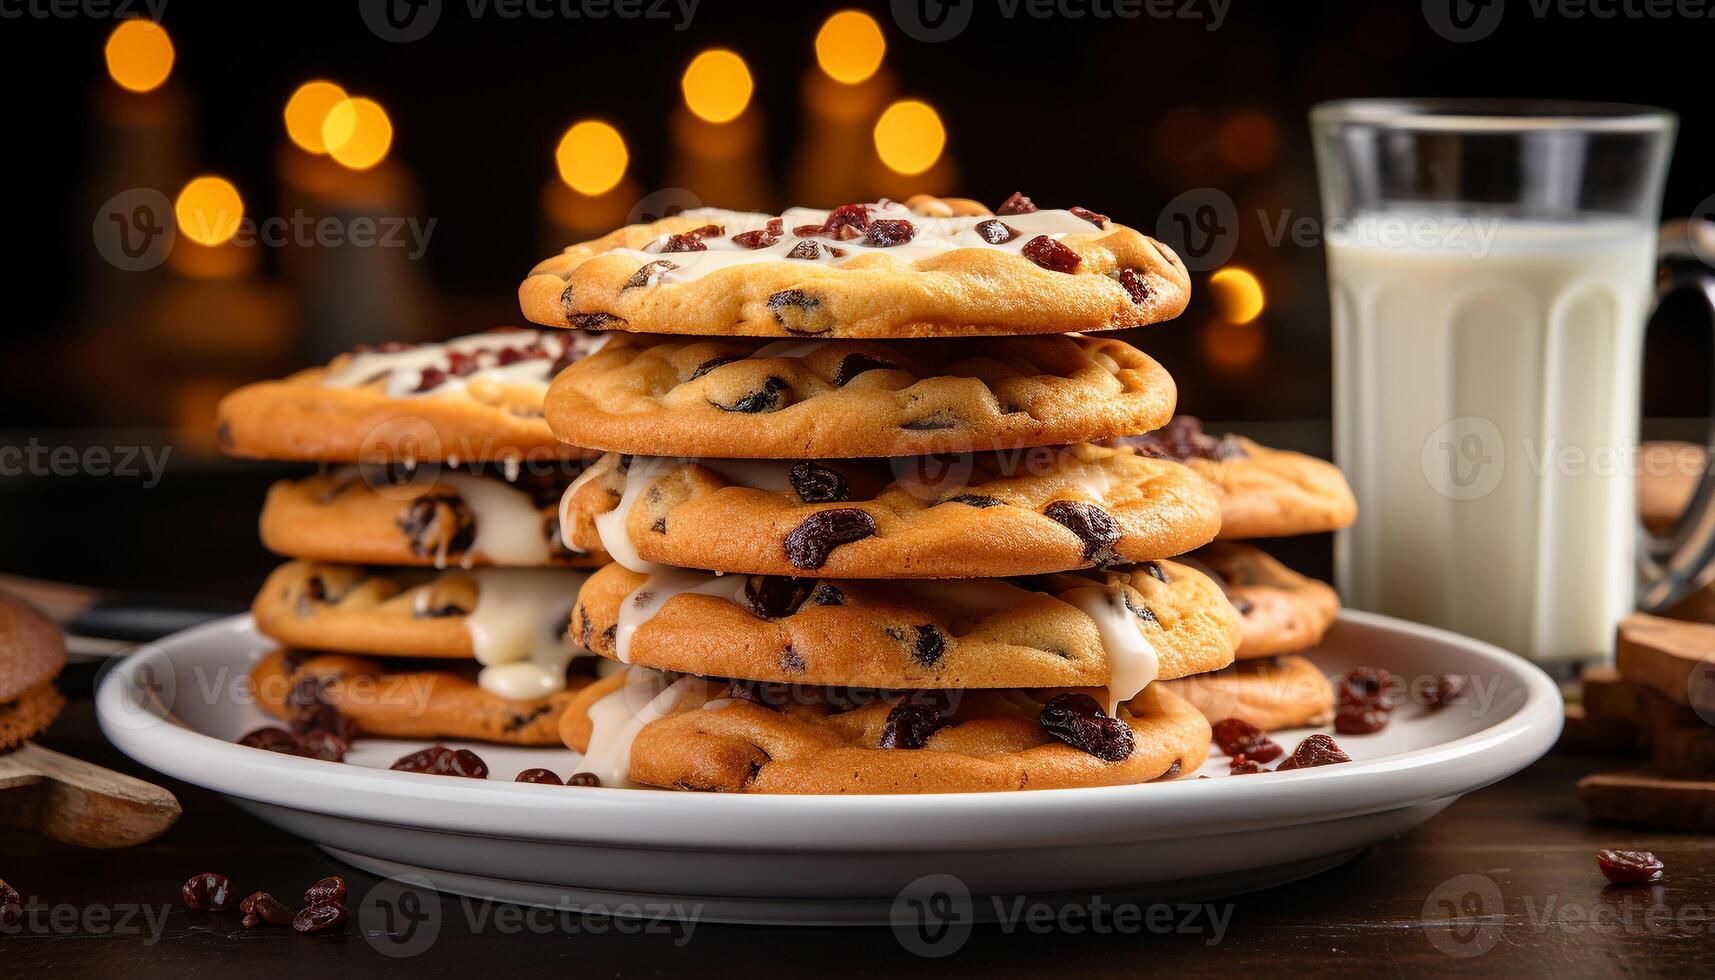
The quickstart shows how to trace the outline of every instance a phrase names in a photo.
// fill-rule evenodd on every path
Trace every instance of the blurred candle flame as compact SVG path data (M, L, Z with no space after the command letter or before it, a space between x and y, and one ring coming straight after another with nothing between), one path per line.
M380 104L369 98L358 97L342 99L328 111L322 124L321 137L329 155L340 164L352 170L367 170L380 163L389 151L393 136L391 121Z
M1230 323L1245 324L1255 320L1265 309L1265 295L1259 279L1250 271L1238 266L1228 266L1217 271L1209 278L1209 285L1213 291L1216 304L1222 318Z
M881 160L890 170L909 176L920 174L930 169L940 159L946 143L946 131L938 113L925 102L908 99L894 102L884 110L873 129L874 146Z
M570 127L562 137L555 151L556 165L562 180L575 191L588 196L597 196L609 191L624 178L629 161L629 155L624 139L612 125L599 120L582 120Z
M179 232L195 243L206 246L215 246L231 240L238 230L243 216L243 202L236 188L226 179L211 174L193 178L180 192L175 201L174 210Z
M127 19L120 22L110 35L103 52L109 75L120 87L133 92L144 93L156 89L168 79L175 59L175 51L167 32L159 24L143 19Z
M325 80L312 80L298 87L290 97L284 110L284 121L288 136L295 145L312 154L323 155L328 153L328 147L323 135L323 128L330 113L338 105L348 99L346 91L335 83Z
M868 80L880 68L886 49L886 41L879 25L873 17L863 11L847 9L837 12L825 20L814 41L818 64L825 74L842 84L855 85Z
M682 76L681 86L687 107L700 118L712 123L725 123L737 118L748 107L754 88L752 77L742 57L728 49L711 49L696 55Z

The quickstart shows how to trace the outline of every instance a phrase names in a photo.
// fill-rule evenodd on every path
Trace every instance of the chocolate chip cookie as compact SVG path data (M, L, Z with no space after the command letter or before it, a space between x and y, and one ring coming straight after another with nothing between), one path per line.
M1212 539L1219 528L1219 511L1206 483L1179 464L1095 446L1076 445L959 457L865 461L689 461L609 455L591 465L565 495L560 517L569 546L587 551L604 550L629 569L648 572L656 563L720 571L778 575L816 574L833 578L948 578L1034 574L1160 558L1183 553Z
M755 341L644 338L592 354L561 374L549 390L544 411L556 435L571 444L627 454L735 458L838 458L950 453L1091 441L1154 429L1170 419L1177 395L1173 381L1160 365L1137 348L1116 339L1075 336L998 338L981 342L804 341L765 343Z
M219 442L226 453L242 457L329 462L393 462L578 458L584 453L555 439L540 415L543 397L554 374L589 352L626 341L625 337L560 331L497 330L433 344L388 343L343 354L325 366L299 372L283 379L250 384L228 394L217 408Z
M811 687L777 691L742 683L630 670L593 683L574 698L560 725L566 745L587 754L579 767L596 773L606 785L635 784L691 791L815 794L878 794L1003 791L1134 784L1173 778L1196 770L1208 756L1210 725L1188 703L1153 684L1114 716L1102 710L1097 693L1079 689L954 691L942 694Z
M1329 585L1296 573L1256 547L1232 542L1216 542L1178 559L1210 575L1225 591L1240 617L1242 640L1236 657L1243 660L1302 651L1318 645L1339 614L1340 604L1338 595Z
M1228 540L1295 535L1337 530L1350 526L1358 515L1355 499L1341 471L1332 464L1301 453L1272 449L1237 435L1212 436L1203 432L1199 420L1181 414L1157 432L1111 440L1109 444L1130 448L1140 453L1183 462L1214 485L1222 510L1221 539Z
M885 201L821 210L795 207L778 216L701 207L655 222L624 227L593 241L577 244L535 266L518 291L525 318L549 326L675 334L894 338L1090 331L1134 327L1177 317L1188 303L1189 277L1181 260L1163 244L1089 209L1043 210L1016 193L992 215L925 196L902 205Z
M277 482L268 492L259 525L264 545L281 556L322 562L414 566L598 566L608 559L597 549L579 551L566 546L560 529L559 502L582 467L577 461L536 461L507 480L506 468L486 466L449 469L422 466L411 469L375 464L349 465L306 479Z
M1112 688L1113 700L1125 700L1154 679L1183 677L1227 666L1239 641L1239 618L1213 581L1189 567L1164 560L1121 571L1093 571L1016 580L869 581L710 574L673 569L646 576L613 564L594 574L580 591L569 629L581 646L620 661L663 670L799 685L842 685L910 689L1096 686Z
M1325 724L1333 718L1335 695L1331 682L1311 661L1299 656L1288 655L1239 661L1224 670L1151 685L1170 691L1196 707L1211 724L1236 717L1266 730Z

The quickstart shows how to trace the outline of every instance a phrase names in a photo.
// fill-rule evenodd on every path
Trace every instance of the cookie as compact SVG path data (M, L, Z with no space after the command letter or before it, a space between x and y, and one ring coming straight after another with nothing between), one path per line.
M778 216L700 207L653 223L626 226L594 241L574 245L537 265L518 290L525 318L549 326L671 334L893 338L1051 333L1133 327L1174 318L1186 308L1191 283L1184 265L1170 249L1141 233L1085 209L1043 210L1016 194L994 216L924 197L905 206L890 202L843 205L831 211L795 207Z
M53 682L67 661L63 637L57 626L29 604L0 591L0 753L13 748L44 730L57 718L65 703Z
M584 453L555 439L540 415L543 395L556 372L591 351L626 342L623 337L556 331L497 330L433 344L390 343L341 355L327 365L239 388L226 396L217 408L219 442L228 455L271 459L340 462L370 461L389 462L578 458Z
M1089 566L1156 559L1182 553L1211 540L1219 528L1218 508L1206 484L1179 464L1086 445L998 454L882 461L748 461L607 456L590 466L563 498L560 521L569 546L587 551L604 550L629 569L648 572L659 564L755 574L790 575L813 573L832 578L949 578L1048 573Z
M481 568L437 573L403 569L387 570L294 561L273 571L255 598L252 612L258 631L288 647L372 655L475 660L484 666L479 679L484 689L503 697L521 700L558 691L568 661L582 652L564 637L570 609L588 573L562 569Z
M502 470L486 467L448 470L422 465L411 470L375 464L348 465L310 478L277 482L270 488L261 515L260 528L263 545L281 556L323 562L409 566L598 566L608 559L600 552L569 549L560 531L559 501L582 467L575 461L535 461L509 481Z
M795 688L785 693L738 683L632 669L599 680L578 694L561 720L565 744L586 754L578 768L596 774L605 785L642 785L697 791L811 794L880 794L1001 791L1134 784L1178 777L1199 767L1209 753L1210 725L1187 703L1153 684L1112 718L1087 691L1005 689L937 694L834 688Z
M1116 339L1083 337L1015 337L972 343L948 342L793 341L763 344L745 340L649 339L596 352L561 374L550 388L544 407L549 424L560 438L575 445L635 455L740 458L894 457L930 453L955 453L1090 441L1154 429L1170 419L1177 398L1174 383L1162 366L1136 348Z
M1242 660L1223 670L1153 685L1148 689L1165 688L1195 706L1211 724L1237 717L1267 731L1326 723L1333 718L1335 695L1332 684L1313 663L1303 657L1290 655L1273 658Z
M1162 561L1126 570L1044 576L1028 580L868 581L711 574L673 569L646 576L612 565L594 574L581 590L571 618L571 634L584 647L612 659L661 670L799 685L849 685L880 688L1112 687L1112 701L1126 700L1156 678L1177 678L1229 665L1239 638L1238 617L1215 583L1187 566Z
M1235 434L1216 438L1203 432L1199 420L1182 414L1157 432L1111 440L1110 444L1131 448L1141 453L1183 462L1214 485L1222 514L1221 538L1227 540L1297 535L1337 530L1350 526L1358 516L1356 502L1342 472L1333 464L1301 453L1272 449Z
M1256 547L1230 542L1217 542L1178 559L1206 574L1223 587L1240 617L1242 638L1236 657L1248 659L1302 651L1318 645L1339 614L1339 596L1329 585L1294 572Z
M287 722L326 727L322 712L331 707L347 729L357 734L379 737L438 739L467 739L526 746L559 745L559 719L578 693L595 679L582 673L568 677L562 689L546 696L524 699L508 699L487 691L477 683L475 666L441 664L426 666L348 655L275 650L260 658L250 676L259 705L268 713Z

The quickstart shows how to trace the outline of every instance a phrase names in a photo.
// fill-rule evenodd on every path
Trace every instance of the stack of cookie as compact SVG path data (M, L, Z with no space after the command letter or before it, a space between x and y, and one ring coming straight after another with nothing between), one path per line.
M265 747L338 758L353 735L476 739L524 745L558 744L557 717L589 676L567 676L575 650L564 637L572 597L587 574L572 569L602 564L606 556L566 550L558 526L558 500L581 470L584 453L553 438L542 416L541 404L552 375L608 339L569 331L496 330L437 344L387 344L342 355L327 365L234 391L219 406L220 445L234 456L323 463L318 474L272 486L260 517L266 547L290 560L270 575L254 601L256 628L282 646L259 659L252 676L261 705L291 724L296 743L274 737Z
M1258 548L1237 542L1247 539L1319 533L1348 528L1356 517L1356 503L1342 472L1332 464L1300 453L1269 448L1237 435L1209 436L1195 417L1180 416L1157 432L1113 441L1146 456L1182 461L1211 483L1220 502L1222 524L1218 541L1183 558L1220 582L1242 618L1242 638L1235 665L1223 671L1171 683L1172 690L1198 707L1212 724L1235 718L1267 730L1328 723L1335 715L1335 690L1325 675L1301 653L1316 646L1339 613L1339 598L1330 586L1292 571Z
M746 792L867 793L1002 790L1143 783L1193 772L1209 753L1210 727L1196 709L1158 682L1227 667L1240 640L1240 619L1215 580L1189 564L1165 560L1210 542L1221 525L1214 489L1179 462L1095 443L1154 430L1170 420L1177 392L1159 364L1124 342L1079 333L1140 325L1175 317L1188 301L1188 276L1175 255L1147 237L1087 209L1043 210L1016 194L992 214L974 202L928 198L768 215L705 209L614 232L541 263L519 290L525 316L539 324L626 334L557 375L546 400L547 421L561 441L606 452L566 490L559 522L569 548L613 557L582 586L569 623L574 641L625 666L578 693L560 722L565 743L584 753L585 783Z

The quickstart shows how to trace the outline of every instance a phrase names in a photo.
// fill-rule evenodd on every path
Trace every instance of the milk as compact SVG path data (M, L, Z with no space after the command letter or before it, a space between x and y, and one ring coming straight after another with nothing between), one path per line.
M1386 239L1371 221L1330 236L1328 247L1334 328L1336 460L1350 478L1360 506L1360 521L1337 538L1339 590L1349 605L1454 629L1541 661L1606 656L1614 627L1633 604L1635 515L1633 465L1637 436L1642 333L1653 292L1655 230L1621 220L1555 224L1472 218L1466 233Z

